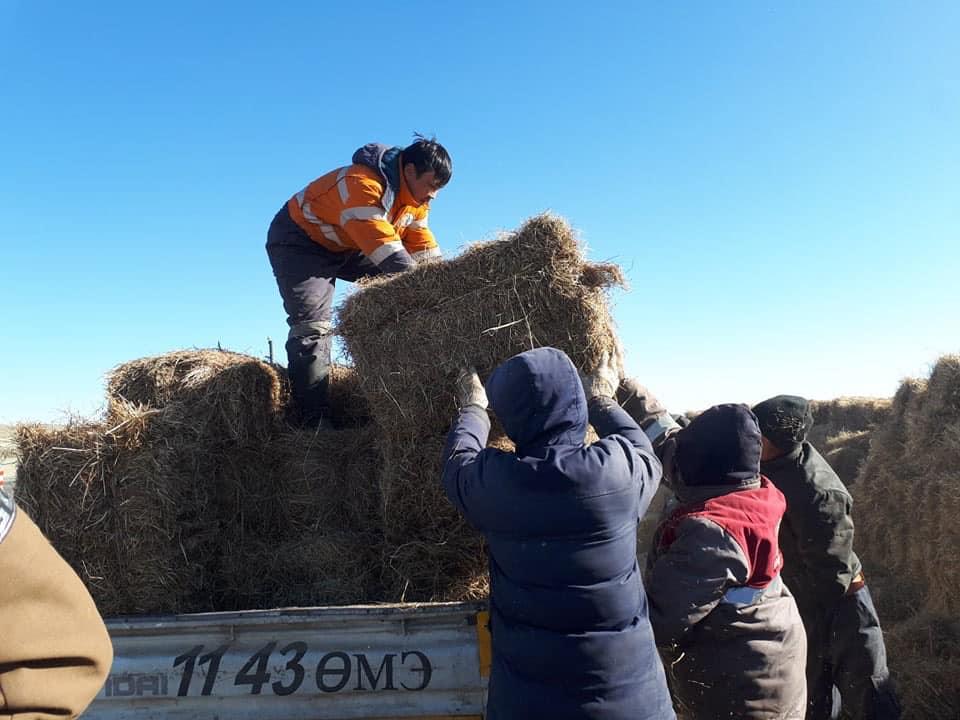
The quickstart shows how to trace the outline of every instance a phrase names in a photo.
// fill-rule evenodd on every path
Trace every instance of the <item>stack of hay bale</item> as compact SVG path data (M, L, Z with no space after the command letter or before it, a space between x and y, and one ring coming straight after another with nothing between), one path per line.
M861 556L885 633L891 668L904 700L906 719L960 717L960 499L960 356L945 356L937 362L928 380L906 380L898 390L886 419L878 428L854 489L857 552Z
M273 369L246 356L214 351L176 353L132 362L117 369L109 379L107 413L101 422L70 421L62 428L22 425L17 430L19 461L17 497L60 551L87 583L105 614L188 611L221 604L213 578L221 576L221 543L226 529L242 534L246 528L231 528L230 520L243 511L233 501L256 488L255 468L248 467L273 431L275 414L282 405L282 387Z
M283 421L287 390L276 368L248 356L215 350L178 352L123 364L109 378L106 418L97 422L72 421L60 429L26 424L18 427L18 499L85 581L105 615L181 612L380 601L477 599L487 593L486 565L479 537L459 518L440 488L440 457L446 431L456 412L451 386L460 366L471 364L485 374L516 352L548 344L565 350L582 370L591 371L615 343L604 289L622 280L617 267L586 264L572 230L561 219L541 215L501 240L476 245L452 261L420 267L404 275L370 281L340 309L340 331L356 368L334 368L330 398L340 430L311 432L292 429ZM510 447L502 432L495 432L491 443Z
M379 542L366 537L376 522L360 523L339 513L346 483L362 487L375 461L372 452L353 452L364 432L300 433L282 423L287 390L277 369L250 356L216 350L196 350L142 359L120 366L109 376L106 418L98 422L71 420L63 428L21 424L16 431L19 460L17 498L88 586L104 615L117 615L240 609L254 607L355 601L375 593L379 575L370 566L378 557ZM362 409L362 398L348 394L357 387L348 370L339 368L336 379L340 400ZM376 508L371 488L369 506Z

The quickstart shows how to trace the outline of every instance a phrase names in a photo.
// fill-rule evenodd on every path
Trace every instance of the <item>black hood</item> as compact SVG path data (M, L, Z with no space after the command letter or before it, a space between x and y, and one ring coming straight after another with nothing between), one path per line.
M490 404L511 439L517 445L518 454L555 444L582 444L587 426L587 403L578 373L566 354L554 348L540 348L516 355L499 366L491 375L485 386Z

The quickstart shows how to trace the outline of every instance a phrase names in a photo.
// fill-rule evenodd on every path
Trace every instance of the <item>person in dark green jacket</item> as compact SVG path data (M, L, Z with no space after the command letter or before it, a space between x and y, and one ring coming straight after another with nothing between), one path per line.
M851 513L853 499L835 472L805 437L814 423L809 401L798 396L782 395L765 400L752 408L761 428L763 447L760 470L784 495L788 505L778 534L784 561L782 576L794 594L807 632L808 720L838 718L842 704L845 714L858 720L886 720L900 717L900 707L890 678L882 632L870 592L865 583L861 562L854 551L854 525Z

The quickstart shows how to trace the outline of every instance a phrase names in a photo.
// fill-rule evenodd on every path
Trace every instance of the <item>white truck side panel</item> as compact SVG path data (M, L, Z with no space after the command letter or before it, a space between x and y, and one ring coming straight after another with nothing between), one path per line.
M114 644L115 660L106 685L83 717L92 720L281 720L419 718L481 718L489 664L489 642L483 605L470 603L290 609L107 620Z

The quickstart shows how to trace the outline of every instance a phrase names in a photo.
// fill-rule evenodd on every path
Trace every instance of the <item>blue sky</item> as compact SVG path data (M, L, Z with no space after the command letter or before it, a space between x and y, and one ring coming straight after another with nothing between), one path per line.
M902 376L924 374L939 354L960 351L960 5L954 2L660 3L305 3L290 6L251 2L81 3L0 1L0 318L0 422L58 419L65 410L90 414L103 403L103 373L126 360L170 350L217 345L261 355L270 335L282 349L284 316L263 247L267 225L282 203L310 179L347 162L354 148L371 140L406 145L415 130L436 134L454 155L454 179L431 209L431 224L448 253L549 208L579 227L594 259L620 261L628 272L632 291L613 296L630 369L676 410L792 392L822 399L848 394L891 395Z

